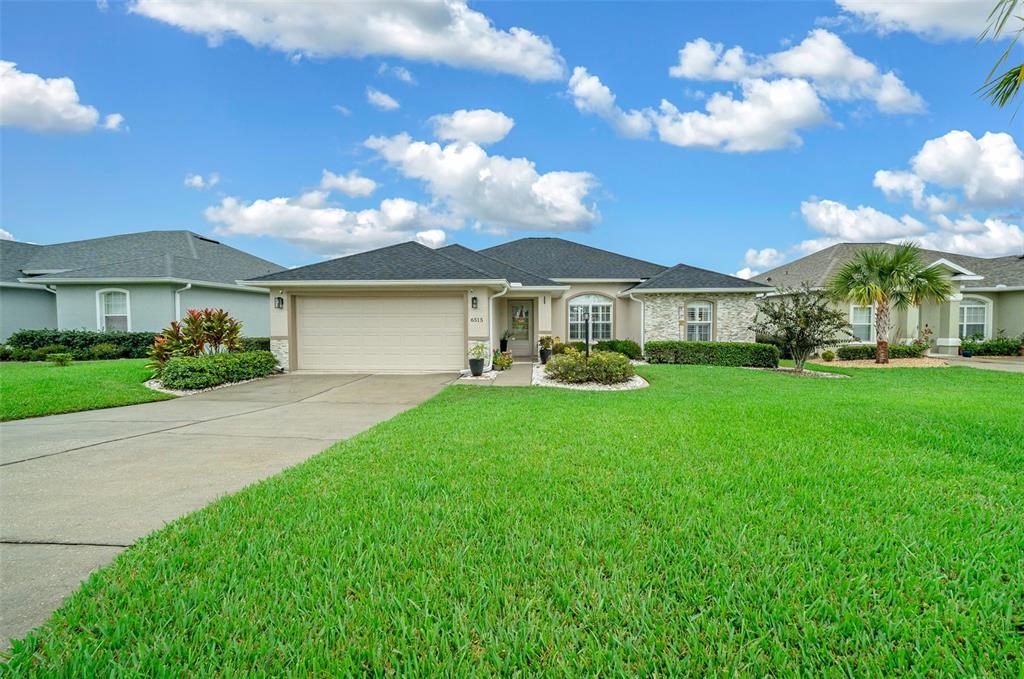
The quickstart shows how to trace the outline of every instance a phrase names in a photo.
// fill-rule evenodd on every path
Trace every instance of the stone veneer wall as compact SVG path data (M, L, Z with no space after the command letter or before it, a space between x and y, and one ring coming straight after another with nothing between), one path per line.
M713 306L713 340L728 342L753 342L755 338L754 333L747 328L753 321L756 311L756 295L751 293L741 294L665 294L637 295L645 302L645 340L682 340L680 321L685 319L685 305L692 301L702 301L711 302Z
M283 371L287 372L290 368L289 363L289 343L287 339L270 339L270 350L277 360L279 365Z

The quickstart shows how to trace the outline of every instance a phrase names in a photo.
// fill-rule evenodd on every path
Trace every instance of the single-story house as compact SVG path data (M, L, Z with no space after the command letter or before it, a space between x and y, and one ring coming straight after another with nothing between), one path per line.
M941 267L949 273L954 293L948 300L938 303L932 302L893 313L889 342L908 343L923 336L925 329L931 330L934 354L956 354L962 339L978 336L987 339L999 336L1015 337L1024 334L1024 256L1015 255L991 258L974 257L922 248L921 255L928 265ZM751 280L778 288L792 289L805 283L814 288L824 288L837 271L860 251L867 248L893 248L889 243L841 243L824 249L756 276ZM877 337L873 307L863 307L848 303L843 305L848 312L853 333L861 343L874 343Z
M588 332L592 340L631 339L641 343L656 339L753 341L748 326L754 314L756 294L771 291L771 286L681 264L669 267L557 238L525 238L478 251L454 244L434 250L413 241L245 280L245 284L269 290L271 309L271 347L285 370L426 372L463 370L468 364L467 349L483 342L492 352L506 335L514 357L534 358L540 336L558 336L564 341L583 341Z
M225 309L242 322L244 336L265 336L269 335L268 291L238 284L238 280L280 271L283 267L189 231L150 231L48 245L40 245L0 240L0 341L5 341L15 330L40 328L145 331L158 332L190 308L216 307Z

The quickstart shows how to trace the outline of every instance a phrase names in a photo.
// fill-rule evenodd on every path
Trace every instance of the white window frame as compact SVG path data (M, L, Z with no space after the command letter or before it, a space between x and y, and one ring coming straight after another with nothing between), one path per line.
M965 324L963 320L963 314L964 302L973 302L966 306L981 307L985 310L984 321L984 328L983 335L985 340L992 339L992 327L993 305L991 299L977 295L966 295L966 293L960 301L958 313L958 327L957 336L962 340L967 338L963 336L963 329Z
M687 301L680 309L680 313L682 321L680 333L682 341L715 341L715 304L710 300L705 300L704 299ZM710 310L710 316L708 321L696 321L692 323L689 320L689 307L698 305L705 306ZM700 326L707 325L709 331L707 340L689 340L689 325Z
M577 338L573 337L572 330L574 323L572 319L572 307L582 308L591 315L589 322L591 343L596 343L600 341L605 341L604 338L596 338L594 331L594 306L608 307L608 321L600 321L599 324L607 324L609 332L608 340L615 339L614 332L614 300L606 295L594 292L579 294L568 301L566 314L568 342L585 341L587 335ZM601 298L602 302L592 301L585 303L576 302L583 298Z
M865 306L863 305L851 304L849 311L849 318L851 329L854 324L854 311L857 309L863 309L865 308L869 310L869 317L870 337L866 340L854 337L851 343L856 344L874 344L877 340L877 331L875 319L875 308L873 304Z
M97 329L101 331L105 331L105 317L103 300L106 293L116 292L125 294L126 306L126 324L128 333L132 331L131 299L129 290L117 288L105 288L97 290L95 294L96 304L96 309Z

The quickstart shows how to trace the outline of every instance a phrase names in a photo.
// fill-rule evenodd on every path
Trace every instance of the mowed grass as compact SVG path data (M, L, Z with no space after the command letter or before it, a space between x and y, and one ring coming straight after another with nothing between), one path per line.
M148 389L143 383L153 375L146 367L146 359L126 359L99 361L77 361L66 367L60 367L41 362L0 362L0 421L133 404L167 399L173 397Z
M584 393L553 389L451 387L432 400L265 482L249 487L146 538L88 581L43 628L13 645L13 674L216 676L485 675L1020 676L1024 659L1024 379L1016 375L967 369L850 370L851 379L814 379L742 369L651 365L640 369L652 386L638 392Z

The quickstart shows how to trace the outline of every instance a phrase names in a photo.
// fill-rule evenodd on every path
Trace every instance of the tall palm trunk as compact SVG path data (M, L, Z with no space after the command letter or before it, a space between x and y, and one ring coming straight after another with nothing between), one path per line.
M889 313L890 315L889 303L887 298L876 302L876 316L875 320L876 342L876 355L875 362L878 364L889 364L889 344L888 340L889 326Z

